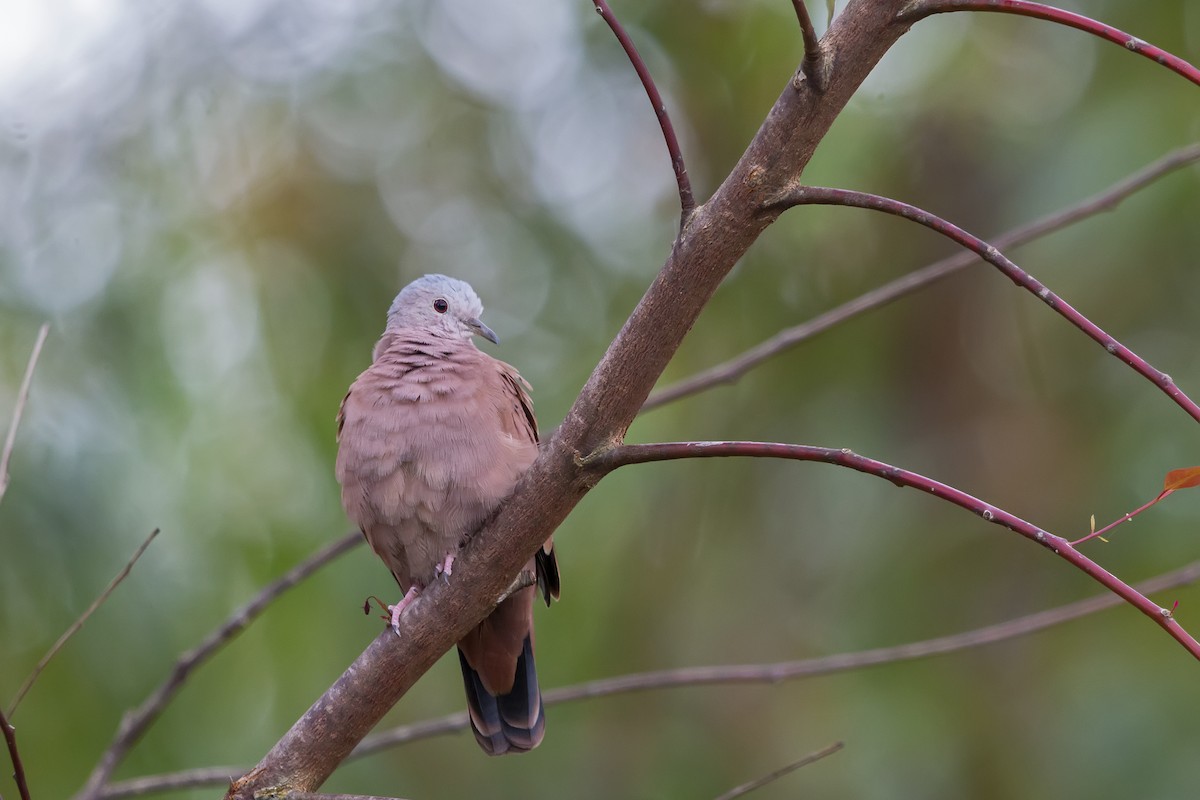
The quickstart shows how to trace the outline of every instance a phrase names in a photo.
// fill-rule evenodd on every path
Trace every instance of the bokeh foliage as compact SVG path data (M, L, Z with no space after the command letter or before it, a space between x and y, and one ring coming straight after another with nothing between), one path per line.
M530 379L544 429L555 425L668 251L678 218L673 179L653 115L626 59L588 2L467 0L141 3L113 0L78 8L21 61L0 60L0 411L7 415L39 322L53 323L0 511L0 696L5 704L30 668L154 527L164 530L130 578L45 673L14 719L37 797L66 797L80 785L126 708L141 701L175 659L265 583L347 528L332 475L334 412L345 388L364 366L394 291L423 272L445 271L473 282L503 343L492 351ZM959 655L791 684L661 691L552 708L545 745L529 757L486 760L466 735L424 742L344 767L327 790L410 796L708 797L840 738L847 750L758 793L757 797L1184 797L1196 781L1196 663L1132 609L1121 609L1045 633ZM545 687L667 666L790 659L886 645L968 629L1091 594L1097 587L1039 549L959 510L877 480L823 466L729 460L630 467L603 481L558 531L564 601L539 617L539 671ZM630 440L749 438L843 446L932 475L1067 536L1112 519L1154 495L1166 470L1198 462L1191 422L1162 395L998 275L981 265L918 295L843 325L730 385L645 415ZM1200 134L1196 88L1155 65L1074 31L1000 15L949 15L923 22L901 40L822 143L806 179L899 196L986 236L1078 200ZM365 594L396 595L390 576L363 547L296 589L195 677L117 776L255 761L379 630L357 611ZM1010 255L1195 395L1200 389L1199 170L1176 173L1114 211ZM616 3L668 99L700 198L708 195L736 160L802 55L788 2ZM763 236L713 300L663 380L684 377L951 250L926 230L867 212L813 207L790 212ZM1183 492L1088 552L1131 581L1194 560L1200 499ZM1073 6L1196 62L1200 57L1200 6L1184 1L1080 0ZM439 664L390 715L396 724L458 709L463 703L454 659ZM1200 631L1200 589L1174 592L1184 626Z

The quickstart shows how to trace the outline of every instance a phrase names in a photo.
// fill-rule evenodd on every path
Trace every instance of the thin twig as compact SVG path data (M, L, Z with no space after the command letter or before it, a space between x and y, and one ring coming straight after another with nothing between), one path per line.
M1076 547L1098 537L1104 541L1103 536L1111 530L1123 523L1127 522L1167 497L1172 492L1162 492L1154 498L1133 511L1127 513L1115 521L1098 530L1093 530L1088 534L1078 539L1071 541L1071 546Z
M470 722L467 712L457 712L441 717L400 726L366 737L354 750L348 759L357 759L382 751L417 741L466 730ZM547 706L582 698L586 696L562 698L561 694L577 687L566 687L542 692L542 703Z
M936 656L1001 642L1070 622L1121 605L1123 599L1107 592L1079 601L966 632L894 646L816 658L766 664L724 665L671 669L613 677L543 692L543 703L548 706L632 692L711 685L776 683L782 681L815 677ZM108 785L100 797L109 800L171 790L223 784L245 772L243 768L213 767L139 778ZM365 738L348 758L357 759L407 743L466 730L469 723L466 712L459 712L442 717L397 727ZM1200 560L1134 585L1139 593L1149 595L1200 581Z
M798 769L823 759L843 749L845 743L838 741L820 750L813 752L794 762L765 775L742 784L719 796L716 800L733 800L771 783L788 774Z
M613 13L605 0L593 0L595 8L615 35L639 77L660 125L676 179L681 208L681 229L695 209L696 204L678 138L662 97L646 65L626 31Z
M246 771L245 767L219 766L178 771L178 772L145 776L106 784L98 796L103 800L115 800L122 798L135 797L165 792L221 785L227 786L234 780L244 775Z
M811 86L819 93L824 93L829 78L826 72L826 59L822 50L804 0L792 0L801 31L804 48L804 57L801 67L801 71Z
M500 597L496 600L496 606L502 603L515 593L523 589L537 584L537 578L535 570L522 570Z
M399 800L399 798L393 798L370 795L336 794L329 794L305 792L292 792L279 795L280 800Z
M910 24L934 14L958 11L995 12L1030 17L1052 22L1080 30L1121 46L1169 69L1200 86L1200 70L1183 59L1116 28L1082 15L1027 0L916 0L903 9L897 17L898 21Z
M880 211L921 224L967 248L997 268L1008 278L1044 302L1053 310L1100 345L1108 352L1154 384L1195 420L1200 422L1200 406L1178 387L1170 376L1154 366L1096 325L1076 309L1006 257L994 246L927 210L890 198L858 191L821 187L796 186L784 191L771 205L787 207L810 204L841 205Z
M642 407L643 412L700 392L719 384L732 383L761 363L862 313L885 305L979 262L979 256L970 251L961 251L896 279L805 322L784 330L741 355L654 392ZM1173 171L1200 160L1200 144L1194 144L1174 151L1079 203L998 235L991 240L996 247L1005 249L1022 245L1104 211L1112 210L1123 200Z
M583 459L584 463L602 470L610 470L625 465L687 458L732 457L778 458L831 464L883 478L898 486L914 488L977 514L986 521L1011 530L1048 549L1139 610L1161 627L1199 661L1200 643L1179 625L1170 610L1159 606L1076 549L1064 538L1050 533L1012 514L949 485L887 463L856 454L852 450L769 442L704 441L625 445L599 450Z
M158 717L182 687L194 669L206 661L225 644L242 631L280 595L362 541L361 533L355 531L328 545L261 590L253 599L236 611L198 646L178 659L167 678L140 706L124 715L114 738L89 777L84 787L76 796L76 800L90 800L101 796L103 788L112 772L132 747Z
M1080 601L970 631L900 645L789 662L681 668L621 676L545 692L542 699L547 705L631 692L708 685L776 683L781 681L810 678L941 655L991 644L1037 632L1120 605L1123 600L1108 592ZM1190 584L1200 580L1200 561L1136 584L1136 591L1147 595ZM379 737L403 731L399 728ZM416 735L403 741L425 737ZM362 744L375 743L373 737Z
M13 776L18 788L21 800L31 800L30 794L22 762L17 745L15 729L0 710L0 728L3 732L9 754L14 770Z
M25 680L10 703L8 714L13 717L19 704L46 666L73 635L80 630L93 613L99 608L130 573L136 563L160 531L156 527L139 546L125 565L83 613L59 638L39 661L31 673Z
M44 323L39 330L18 392L7 435L0 456L0 500L2 500L10 480L9 467L17 432L30 389L33 375L43 346L49 332L49 323Z

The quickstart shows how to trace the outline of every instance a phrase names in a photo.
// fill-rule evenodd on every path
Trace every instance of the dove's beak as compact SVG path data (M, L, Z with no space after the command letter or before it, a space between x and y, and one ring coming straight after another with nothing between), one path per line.
M476 334L490 341L495 344L499 343L497 335L487 326L478 319L473 318L466 321L467 326Z

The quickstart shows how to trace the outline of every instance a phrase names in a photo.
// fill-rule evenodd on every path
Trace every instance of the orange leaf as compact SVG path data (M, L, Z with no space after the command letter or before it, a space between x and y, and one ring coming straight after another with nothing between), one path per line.
M1200 466L1172 470L1167 474L1164 483L1164 491L1169 491L1200 486Z

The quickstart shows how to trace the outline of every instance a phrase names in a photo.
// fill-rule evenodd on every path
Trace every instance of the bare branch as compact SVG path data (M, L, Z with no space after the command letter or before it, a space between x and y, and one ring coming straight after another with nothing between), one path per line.
M820 750L811 753L794 762L763 776L742 784L719 796L716 800L733 800L771 783L788 774L798 769L823 759L843 749L845 743L838 741Z
M1066 540L960 490L922 475L842 449L760 442L707 441L625 445L599 450L584 459L585 463L607 470L630 464L679 459L736 456L777 458L828 463L883 478L898 486L915 488L977 514L986 521L1012 530L1052 551L1152 619L1196 658L1200 661L1200 644L1178 624L1168 609L1159 606L1078 551Z
M133 567L160 531L156 527L146 539L142 542L122 569L83 613L59 638L37 664L31 673L25 680L12 700L8 711L9 717L13 717L19 704L49 662L74 634L80 629L90 617L130 573Z
M804 0L792 0L800 28L804 46L804 57L801 67L801 73L819 94L823 92L828 79L827 70L827 60L821 50L818 39Z
M618 40L640 79L658 120L671 159L681 205L681 229L695 209L696 204L678 138L661 95L646 65L629 36L605 0L593 0L594 7L608 25Z
M679 668L619 676L546 691L542 701L548 706L633 692L712 685L773 683L808 678L936 656L987 645L1034 633L1118 606L1124 601L1109 591L1090 598L966 632L894 646L788 662ZM100 797L110 800L155 792L224 784L245 770L232 767L214 767L140 778L108 785ZM356 759L415 741L465 730L469 725L466 712L459 712L442 717L406 725L366 737L348 758ZM1146 596L1197 582L1200 578L1200 560L1138 583L1134 588Z
M289 792L280 796L281 800L399 800L399 799L386 797L362 795L340 794L328 794L305 792Z
M544 703L553 704L638 691L738 683L759 684L815 677L941 655L995 643L1040 631L1120 605L1124 600L1107 592L1080 601L966 632L894 646L788 662L671 669L610 678L544 693ZM1137 584L1136 590L1146 595L1190 584L1200 580L1200 560L1184 567Z
M31 386L33 375L43 346L49 332L49 323L44 323L39 330L16 398L9 428L0 456L0 500L2 500L10 480L9 465L15 442L16 435Z
M223 646L243 630L280 595L362 541L361 533L354 531L325 547L266 587L249 602L240 608L198 646L178 659L166 680L137 708L125 714L114 738L89 777L84 787L76 796L76 800L90 800L101 796L103 787L117 765L163 711L182 687L194 669L209 659Z
M1169 375L1159 370L1093 323L1075 308L1004 256L997 248L930 212L903 202L877 195L849 190L820 187L795 186L785 191L774 203L789 207L808 204L843 205L879 211L911 220L931 229L969 249L998 269L1009 278L1044 302L1053 310L1099 344L1108 352L1136 371L1160 389L1195 420L1200 422L1200 406L1178 387Z
M106 800L113 800L171 791L223 785L227 786L236 778L246 773L245 767L227 767L200 768L165 774L146 776L107 784L97 796Z
M31 798L23 765L19 752L16 740L15 729L0 710L0 728L3 732L11 762L14 769L13 777L17 785L21 800L31 800Z
M934 14L958 11L996 12L1031 17L1075 28L1121 46L1177 73L1195 84L1200 85L1200 70L1183 59L1120 30L1082 15L1027 0L914 0L899 14L898 19L912 23Z
M405 745L412 742L458 732L467 729L469 725L469 716L467 712L457 712L440 717L400 726L366 737L354 750L348 758L357 759L385 750ZM543 690L542 695L543 704L548 706L565 701L561 698L552 700L567 689ZM581 698L567 698L566 701Z
M653 393L642 407L644 412L700 392L719 384L732 383L759 364L859 314L885 305L978 262L979 256L970 251L961 251L883 285L799 325L788 328L738 356ZM1024 244L1066 227L1090 216L1115 208L1121 201L1173 171L1200 160L1200 144L1194 144L1174 151L1102 191L1076 204L996 236L991 240L996 247L1006 249Z

